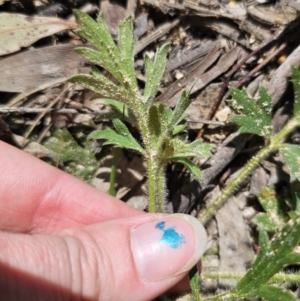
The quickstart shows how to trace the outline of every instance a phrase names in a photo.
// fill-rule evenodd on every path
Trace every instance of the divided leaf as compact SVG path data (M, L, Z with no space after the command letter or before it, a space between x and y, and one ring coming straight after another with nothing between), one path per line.
M120 60L120 54L116 45L112 38L106 25L102 14L99 15L97 22L92 18L88 15L84 13L79 10L74 10L74 14L78 23L80 28L75 32L84 38L97 47L100 51L99 53L103 56L101 61L105 61L108 65L110 60L116 66L112 69L106 69L111 73L119 74L116 77L120 82L122 78L120 75L118 68L118 64Z
M180 99L175 108L173 112L172 120L171 121L170 125L172 128L178 124L184 117L185 116L185 112L189 105L191 104L192 100L190 97L191 92L193 87L193 85L186 90L185 89L181 95Z
M89 182L96 171L97 167L97 162L94 155L91 152L89 142L86 148L81 147L74 139L68 130L69 129L63 128L65 129L58 129L54 130L52 134L43 144L46 148L50 150L59 158L60 162L63 162L67 167L69 173L81 179ZM84 168L81 167L84 166Z
M211 149L214 147L211 144L203 143L201 139L196 140L193 142L188 144L187 141L182 140L176 138L172 139L167 139L163 155L164 161L169 161L167 160L179 162L185 165L193 175L194 174L196 177L201 178L201 173L199 167L190 160L188 159L191 157L196 157L207 158L211 156Z
M89 61L94 64L102 67L110 72L118 81L122 81L122 77L120 76L120 72L114 61L107 54L98 52L99 51L85 47L76 47L75 52L82 56Z
M187 141L179 140L181 139L174 138L169 141L169 145L171 143L174 150L173 155L165 159L174 160L178 157L196 157L207 158L212 155L211 154L211 150L214 146L210 144L206 143L203 143L201 139L196 140L191 143L187 143Z
M179 124L181 125L177 125L173 128L172 132L172 136L175 136L186 131L187 131L188 128L187 125L183 124Z
M138 92L134 66L134 41L132 31L131 17L125 19L119 28L119 48L117 47L106 25L102 14L100 14L96 22L89 16L78 10L73 10L80 28L75 32L77 33L97 47L99 51L94 50L89 48L79 47L75 51L91 62L102 67L111 73L128 92Z
M264 209L265 213L260 213L255 216L252 220L262 229L269 232L274 232L277 230L282 228L285 224L288 217L286 213L288 210L285 200L286 195L278 195L273 187L267 187L257 196L260 203Z
M190 160L186 158L175 157L177 158L171 160L174 161L178 162L182 164L188 169L190 173L197 177L199 179L201 179L201 172L198 166L195 164Z
M113 122L116 131L110 128L107 128L102 130L98 130L91 133L88 137L88 138L95 139L104 139L107 141L103 144L105 145L114 145L118 147L131 149L143 154L144 152L143 148L141 146L132 135L127 127L122 121L118 119L114 119Z
M251 297L255 297L264 295L265 297L269 296L271 301L274 300L280 300L280 296L284 296L285 293L281 290L273 289L272 291L271 287L262 287L271 277L277 273L284 267L289 264L300 263L300 254L294 253L293 250L298 245L300 238L300 217L298 216L290 220L269 242L267 233L264 229L260 229L260 237L259 241L260 249L257 259L245 275L231 292L234 296ZM271 294L275 296L277 292L278 299L272 299ZM282 299L286 301L290 299Z
M119 86L117 86L110 81L104 76L101 74L99 72L96 78L94 72L92 75L78 74L70 77L69 80L71 82L80 84L86 88L94 91L100 94L102 97L114 99L115 98L124 102L124 103L128 103L129 98L126 90Z
M133 90L134 89L138 89L134 66L134 48L135 44L133 36L132 22L130 17L127 17L122 23L119 28L119 48L121 57L120 64L121 68L122 66L122 71L125 72L125 76L122 78L127 78L129 83Z
M289 144L286 143L282 145L279 148L280 153L282 154L288 167L290 171L290 173L291 181L298 180L299 182L300 178L300 147L299 145Z
M168 50L169 50L169 44L165 44L160 48L156 51L156 53L153 63L151 60L148 56L145 56L146 83L144 92L144 96L147 108L148 107L149 107L156 94L158 88L160 84L165 68L167 62L167 58L166 58Z
M134 126L137 126L137 122L132 110L127 105L122 102L112 99L105 99L104 104L108 105L111 107L118 118L127 122L128 122Z
M265 88L262 85L259 90L259 98L256 102L253 98L249 97L245 89L241 90L232 87L229 89L233 98L233 99L227 101L234 109L240 113L240 115L233 117L232 121L241 127L239 129L240 132L256 134L263 137L270 139L272 134L271 114L272 106L272 101Z
M280 300L289 301L297 301L298 299L290 293L290 292L283 288L274 286L266 285L262 285L264 286L261 286L257 294L257 296L270 301L276 301Z

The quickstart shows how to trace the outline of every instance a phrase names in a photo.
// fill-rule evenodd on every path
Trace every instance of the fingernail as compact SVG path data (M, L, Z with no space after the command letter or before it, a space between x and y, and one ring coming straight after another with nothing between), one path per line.
M173 277L189 270L197 263L204 252L206 247L207 239L206 231L200 222L195 218L189 215L181 214L175 214L166 216L138 226L131 230L131 246L134 259L137 270L142 281L153 281Z

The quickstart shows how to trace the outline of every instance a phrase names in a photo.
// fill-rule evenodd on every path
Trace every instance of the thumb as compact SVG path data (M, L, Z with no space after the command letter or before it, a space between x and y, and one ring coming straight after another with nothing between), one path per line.
M143 214L141 215L112 220L79 228L68 229L57 235L31 235L0 232L0 291L4 292L5 300L20 300L20 295L25 300L86 300L90 301L103 300L129 300L134 301L151 300L173 286L185 276L191 267L197 263L206 248L206 232L198 220L188 215L180 214L169 215L157 214Z

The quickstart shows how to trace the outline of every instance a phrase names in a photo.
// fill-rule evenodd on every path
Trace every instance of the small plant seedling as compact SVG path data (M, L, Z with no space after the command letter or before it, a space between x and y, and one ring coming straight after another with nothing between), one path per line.
M159 87L167 61L166 57L169 47L168 43L158 49L153 62L149 57L145 56L145 67L146 83L143 91L139 90L134 67L134 42L131 18L127 17L119 27L118 45L116 45L105 24L101 13L96 21L85 14L77 10L74 13L80 28L77 33L95 46L97 50L84 47L77 48L76 52L83 56L93 64L91 76L81 74L70 77L70 82L77 83L96 92L107 100L106 104L110 105L116 114L112 121L114 129L108 128L92 132L89 137L93 139L106 139L105 144L110 144L116 147L131 149L143 155L147 163L148 189L148 206L149 212L163 212L167 193L165 185L165 167L168 161L176 161L185 165L193 175L201 178L200 169L189 159L193 157L209 158L212 146L199 140L189 143L183 133L187 128L179 123L183 120L185 111L191 102L189 97L191 88L183 93L177 106L172 110L163 104L152 103ZM140 134L142 143L138 142L133 136L125 123L121 120L120 115L129 123L136 127ZM97 66L102 67L110 73L118 83L117 84L110 80L101 73Z
M139 86L135 75L134 62L134 41L132 33L132 23L130 18L126 18L120 26L119 30L118 45L114 42L105 24L101 13L96 21L80 11L74 11L80 27L77 33L94 45L97 49L80 47L75 50L93 64L91 75L78 74L70 78L71 82L78 83L93 91L106 100L106 104L110 105L114 116L112 120L113 127L94 131L88 136L92 139L104 139L105 143L120 148L128 148L144 156L147 164L149 212L163 212L167 192L165 186L165 167L168 161L176 161L185 165L193 175L201 177L200 169L189 159L193 157L209 158L212 145L204 143L199 139L189 144L184 133L186 129L181 123L184 117L184 113L190 103L191 88L183 93L176 107L172 110L164 105L153 102L161 81L167 60L168 43L158 49L153 60L146 56L145 63L146 84L142 91ZM259 240L260 251L254 263L245 275L241 276L237 286L224 294L202 299L198 290L198 272L192 271L191 285L193 293L192 300L226 301L257 297L272 301L278 300L297 301L296 297L281 287L270 284L278 275L276 275L284 266L300 262L300 255L294 251L300 240L300 221L299 212L300 200L296 192L293 199L293 209L288 215L283 212L278 212L278 219L274 224L270 220L270 214L278 209L278 201L274 199L271 208L266 205L266 195L260 196L260 200L267 213L256 218L260 233ZM260 88L258 101L250 98L244 90L229 89L234 99L228 102L241 114L233 118L240 131L262 136L266 139L266 144L241 170L237 177L228 184L212 204L200 214L199 219L205 224L210 220L217 210L263 160L272 153L279 151L283 156L290 170L291 180L300 180L300 146L285 143L285 139L296 127L300 126L300 71L292 67L292 74L295 92L294 116L275 136L272 132L271 98L264 87ZM139 131L141 141L136 140L126 124L130 124ZM107 70L114 79L113 82L104 76L98 67ZM267 235L269 230L273 230L271 238Z

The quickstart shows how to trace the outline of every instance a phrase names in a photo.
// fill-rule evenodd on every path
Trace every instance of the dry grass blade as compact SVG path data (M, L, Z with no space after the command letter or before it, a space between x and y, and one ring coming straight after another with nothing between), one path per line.
M59 102L59 101L64 94L65 94L69 87L68 86L70 85L65 85L65 86L60 94L48 105L45 109L37 118L34 122L29 128L26 132L24 136L24 141L22 147L26 142L26 140L29 136L33 130L43 117L48 113L49 109Z

